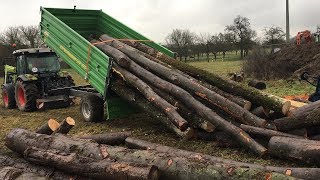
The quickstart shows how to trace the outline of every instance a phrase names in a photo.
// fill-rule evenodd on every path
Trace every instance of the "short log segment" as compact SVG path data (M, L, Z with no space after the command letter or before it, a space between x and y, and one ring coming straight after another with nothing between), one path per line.
M282 137L276 136L271 138L269 142L269 146L268 150L271 155L281 158L298 161L306 163L313 164L319 166L320 164L320 152L319 148L320 146L320 142L318 141L302 139L291 138L287 137Z
M167 155L171 155L175 157L183 157L188 158L192 161L199 161L199 160L211 163L228 164L229 166L240 167L245 167L262 170L268 172L275 172L298 178L305 179L310 179L310 180L318 178L320 172L320 168L305 168L283 167L265 166L254 164L240 162L228 159L225 159L204 154L178 149L171 147L153 143L135 138L131 137L126 139L126 145L130 148L145 150L149 150L150 151L154 150L158 152L166 153Z
M267 109L261 106L260 106L256 108L251 111L251 113L261 118L265 119L269 118L270 110Z
M173 70L155 62L139 54L137 50L119 41L115 40L107 43L108 44L116 48L117 48L128 56L134 61L146 69L164 78L170 82L179 86L184 89L188 90L191 93L209 102L215 106L223 110L227 113L243 123L256 126L263 127L265 126L267 122L261 118L257 117L237 104L222 96L197 83L197 80L191 78L191 79ZM99 39L106 40L111 40L114 39L106 35L102 35Z
M60 124L59 128L55 131L54 130L53 134L58 133L63 134L67 134L72 128L75 124L75 120L73 118L69 117L67 117L67 118L63 120Z
M6 142L11 142L5 144L11 149L24 153L25 150L31 147L38 148L45 150L55 150L66 153L76 153L80 156L87 157L97 160L102 160L106 158L116 159L117 162L131 162L141 164L156 164L160 171L160 179L179 179L184 180L201 178L202 179L240 179L238 178L253 179L259 177L264 178L265 175L276 175L284 178L289 177L282 174L272 173L272 171L265 168L259 169L246 166L239 166L235 164L223 163L231 160L224 161L221 157L221 164L216 161L209 161L202 156L198 156L186 158L174 156L172 156L168 153L163 153L153 150L134 150L121 147L104 145L99 145L95 142L89 141L83 139L73 138L58 134L51 136L34 133L26 130L18 129L14 129L6 136ZM313 173L319 172L319 169L307 168L309 169L304 169L304 176L314 177ZM299 175L294 168L289 168L291 176ZM280 168L279 171L289 170L287 168ZM257 165L252 165L252 167L260 167ZM42 143L37 143L40 139ZM216 156L211 158L216 159Z
M283 131L287 131L297 129L305 128L315 126L320 126L320 107L318 107L312 110L303 111L299 113L296 113L288 117L286 117L274 120L274 125L275 125L277 130Z
M266 89L266 84L264 82L254 79L253 79L249 81L248 86L250 86L260 90Z
M123 132L107 133L102 134L88 135L77 136L77 138L84 139L89 139L93 140L98 143L100 144L117 145L124 144L126 138L132 135L132 133L128 131L127 132Z
M201 80L213 85L226 92L234 95L242 97L248 100L252 103L257 106L263 106L274 111L283 113L284 115L288 113L290 106L290 102L282 102L274 98L266 96L257 90L256 89L244 86L231 80L225 79L221 77L203 70L187 64L176 60L154 49L139 42L129 42L125 42L135 48L156 58L182 71L199 80Z
M194 137L194 132L193 128L188 127L190 128L183 132L174 125L172 124L170 120L165 113L158 108L154 106L151 102L146 99L139 93L132 89L132 88L125 85L124 81L119 79L113 78L111 84L110 82L111 89L113 92L130 103L134 105L142 110L146 112L151 116L157 119L167 128L177 136L181 138L186 140L190 139Z
M50 135L59 128L59 123L54 119L49 119L48 122L41 126L36 132L37 133Z
M304 139L304 137L300 136L298 136L290 134L277 131L263 128L256 127L243 124L241 124L240 127L242 129L248 133L252 135L258 135L263 136L269 138L273 137L274 136L290 137L293 138Z
M249 135L239 128L228 122L223 119L215 113L209 108L204 105L198 101L191 95L183 89L173 84L167 82L151 73L135 63L128 58L123 58L119 59L119 57L125 57L125 55L120 56L113 54L110 55L119 63L137 75L141 78L150 83L154 86L169 93L180 100L188 107L195 110L198 114L216 126L231 134L235 139L238 139L241 144L247 147L257 154L262 156L267 150L261 145L252 139ZM114 68L118 74L123 77L126 74L128 74L127 71L120 67L116 64L114 64ZM117 49L108 50L111 46L101 44L96 46L101 49L107 54L111 53ZM122 52L118 51L117 54Z
M69 172L96 179L126 180L154 180L159 179L158 169L156 166L133 163L120 162L109 159L107 159L96 161L96 160L79 156L75 153L59 153L55 151L49 150L44 150L36 148L28 148L24 153L24 158L31 162L42 165L52 166L53 167L64 171Z

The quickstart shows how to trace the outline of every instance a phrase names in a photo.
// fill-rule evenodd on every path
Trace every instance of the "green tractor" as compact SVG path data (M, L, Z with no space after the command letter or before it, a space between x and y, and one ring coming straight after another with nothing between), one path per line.
M70 87L74 86L74 82L71 76L66 72L60 70L59 60L55 52L47 48L34 48L32 49L21 49L13 52L16 62L16 67L5 65L5 74L4 83L2 86L2 99L5 108L9 109L18 107L19 110L24 111L34 111L38 109L67 107L72 104L72 97L66 94L53 95L49 92L53 89Z

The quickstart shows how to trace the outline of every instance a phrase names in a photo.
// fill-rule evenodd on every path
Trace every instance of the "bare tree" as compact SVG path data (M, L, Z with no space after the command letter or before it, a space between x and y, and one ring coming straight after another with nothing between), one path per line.
M42 43L42 41L40 37L40 30L38 26L34 26L30 25L32 26L20 26L19 28L22 34L22 38L25 43L31 48L39 47Z
M22 45L23 47L23 42L21 37L21 33L20 32L19 27L9 27L9 28L5 30L1 35L0 33L0 43L6 45L10 45L8 46L15 44L19 49Z
M264 44L269 45L271 45L272 50L272 54L274 52L275 44L285 43L285 38L286 34L284 32L281 27L277 27L274 26L267 28L264 29Z
M182 60L182 57L185 57L185 63L189 53L189 51L192 45L194 44L196 35L188 30L174 29L166 38L166 43L168 47L175 51L179 54L180 60Z
M202 52L204 52L207 56L207 60L209 63L209 56L211 49L210 51L211 39L211 35L208 33L200 33L199 37L198 35L197 37L197 41L199 44L202 50Z
M244 55L244 51L246 50L246 52L251 47L253 43L253 39L256 35L256 33L255 31L251 29L249 19L245 17L238 15L234 20L233 24L231 25L226 26L226 32L235 34L236 39L238 47L239 47L241 55L241 59L243 59Z

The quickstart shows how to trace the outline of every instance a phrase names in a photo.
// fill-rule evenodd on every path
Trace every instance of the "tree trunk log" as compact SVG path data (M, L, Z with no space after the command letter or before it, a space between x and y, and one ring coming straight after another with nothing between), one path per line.
M264 82L254 79L253 79L249 81L248 86L250 86L260 90L266 89L266 84Z
M283 113L285 115L289 110L290 106L290 102L286 102L284 103L276 99L266 96L257 90L253 88L247 87L240 84L213 74L201 69L192 66L178 61L160 52L141 43L137 42L126 42L131 46L156 58L182 71L199 80L205 81L208 83L213 85L226 92L234 95L243 97L251 102L257 106L263 106L274 111Z
M94 159L86 158L79 156L75 153L59 153L55 151L49 150L44 150L36 148L29 148L24 152L24 156L27 160L37 164L50 166L64 171L82 175L88 177L97 179L132 180L154 180L159 179L158 169L156 166L133 163L120 162L109 159L107 159L96 161Z
M190 156L186 158L171 155L171 153L163 153L152 150L132 150L121 147L103 145L99 145L94 142L81 139L68 137L60 134L50 136L36 133L20 129L14 129L6 136L6 145L11 149L23 153L26 149L31 147L38 148L45 150L55 150L66 153L76 153L80 156L92 158L97 160L101 160L107 158L114 158L118 161L146 164L156 164L160 171L160 179L181 179L185 180L192 179L226 179L237 179L241 178L245 179L262 178L275 170L269 170L265 167L261 167L263 169L253 168L248 168L247 163L243 163L243 166L229 163L233 161L220 158L212 157L212 159L216 159L217 161L209 161L203 156ZM277 168L275 169L282 172L280 173L285 173L289 170L292 177L303 176L310 177L317 172L320 170L309 168L304 171L305 174L297 173L295 168ZM289 176L273 173L269 175L278 175L283 178ZM252 167L260 167L259 165L252 165ZM42 143L36 143L41 140ZM221 164L217 160L221 160Z
M37 133L41 134L45 134L50 135L59 128L59 124L56 120L52 119L49 119L48 122L41 126L36 132Z
M162 91L157 88L153 88L154 91L163 98L171 104L177 107L177 111L184 117L186 118L188 122L195 126L195 127L200 128L208 132L213 132L216 128L213 124L207 121L198 115L197 114L195 111L188 108L182 103L175 98L170 95L169 94Z
M319 166L320 164L320 152L319 148L320 146L320 142L318 141L302 139L291 138L287 137L283 137L275 136L270 139L269 144L269 153L274 156L287 159L303 162Z
M114 63L113 66L114 71L123 77L126 82L134 87L136 87L145 97L147 99L163 110L163 112L167 114L167 115L170 119L172 123L182 131L184 131L187 129L188 125L187 121L182 117L180 115L176 110L176 108L161 97L152 90L152 88L140 79L126 70Z
M275 125L277 130L283 131L287 131L297 129L305 128L315 126L319 126L320 124L320 107L317 107L311 111L307 110L300 113L296 113L291 115L291 116L278 119L274 120L274 125Z
M39 175L33 173L25 172L23 170L16 168L7 166L0 169L0 179L5 180L25 180L30 179L43 180L49 180L49 178L43 176L39 176Z
M270 138L274 136L290 137L293 138L304 139L304 137L300 136L298 136L290 134L277 131L268 129L255 127L242 124L240 126L241 130L242 129L248 133L252 135L260 135L265 137Z
M244 109L238 105L220 95L197 83L195 79L190 79L183 75L173 70L155 62L150 60L143 56L138 53L137 50L127 45L116 40L106 44L108 44L118 49L122 52L129 56L132 60L136 62L145 68L151 71L156 74L160 75L172 83L176 84L182 88L187 89L193 94L202 98L221 109L222 109L228 113L236 119L246 124L263 127L266 125L266 121L262 119L257 117L249 112L249 111ZM99 38L103 40L107 40L114 39L106 35L103 35Z
M73 118L69 117L67 117L67 118L63 120L60 124L59 128L55 131L54 130L53 134L57 133L66 134L70 131L75 124L75 120Z
M88 135L77 136L77 138L84 139L91 139L100 144L117 145L124 144L126 138L132 135L132 133L128 131L127 132L123 132L107 133L102 134Z
M153 117L157 119L164 125L172 132L177 136L181 138L186 140L191 139L194 137L194 129L189 127L186 131L183 132L171 123L170 119L160 110L154 106L151 102L147 100L141 95L134 90L127 86L125 84L122 80L117 79L113 78L111 84L110 82L111 89L112 91L123 99L136 106L146 112Z
M184 104L190 108L195 110L199 115L205 118L216 126L218 126L230 134L235 138L239 140L242 144L250 149L257 154L262 155L266 152L266 149L261 145L256 142L247 134L244 131L228 122L227 122L215 113L212 110L205 106L194 98L187 92L181 88L173 84L167 82L144 69L128 58L123 58L122 57L122 62L118 60L119 56L111 55L119 62L128 69L134 73L150 83L154 86L171 94L177 98L179 98ZM120 76L123 76L120 71L126 72L122 68L118 67L115 63L114 68L118 69L116 72L120 73ZM104 51L105 50L104 46L110 48L106 45L99 44L101 45L96 45ZM120 56L124 57L124 55ZM124 60L127 59L127 61Z
M316 101L311 103L298 108L291 110L288 114L289 117L303 117L307 114L308 114L314 110L315 109L319 107L320 107L320 101Z
M188 158L195 161L200 161L198 160L204 161L208 163L229 164L230 166L243 167L247 167L252 169L256 169L271 172L275 172L285 174L293 177L305 179L317 179L320 172L320 168L303 168L283 167L265 166L254 164L239 162L228 159L225 159L204 154L178 149L142 140L131 137L126 139L126 145L131 148L146 150L152 151L153 150L164 153L176 157L183 157Z
M232 148L239 147L239 144L234 140L226 133L222 131L218 131L210 133L201 131L197 130L199 131L196 131L196 135L197 139L207 141L214 141L218 147L228 148Z
M137 50L125 44L115 40L106 44L109 44L116 48L120 47L119 50L128 55L131 59L150 71L162 77L188 91L195 95L200 97L206 100L215 106L225 111L238 120L245 124L263 127L266 125L266 121L250 113L249 111L244 109L237 104L222 96L197 83L196 79L190 79L185 76L155 62L139 54ZM108 40L113 39L106 35L102 35L100 38L104 40Z

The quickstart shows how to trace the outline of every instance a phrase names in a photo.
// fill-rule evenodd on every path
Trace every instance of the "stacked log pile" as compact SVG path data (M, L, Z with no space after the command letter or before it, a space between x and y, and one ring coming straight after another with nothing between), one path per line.
M104 179L179 179L183 180L194 179L220 179L224 178L231 179L270 179L274 178L287 179L313 179L317 178L320 172L320 168L303 168L283 167L263 166L254 164L244 163L193 152L178 149L149 142L131 137L131 132L108 133L102 134L71 137L64 133L41 134L22 129L14 129L5 137L5 145L10 149L22 155L24 159L16 159L3 156L0 156L0 177L3 179ZM115 146L122 144L127 146Z
M275 137L291 138L303 144L310 139L319 139L320 131L316 128L319 124L320 103L313 103L296 109L292 109L290 101L280 99L227 79L222 78L173 59L154 49L137 41L119 41L105 34L98 37L90 36L90 41L104 53L113 58L113 69L114 75L110 88L121 97L140 107L157 118L180 137L189 138L209 139L220 141L222 136L230 142L245 147L259 156L264 156L270 149L293 148L288 146L276 146L272 143ZM271 150L269 154L294 160L286 153L273 154ZM301 161L308 161L304 158L295 158ZM318 142L309 142L313 144Z

